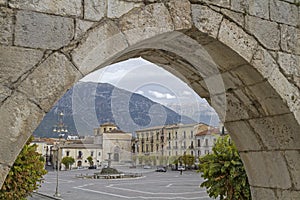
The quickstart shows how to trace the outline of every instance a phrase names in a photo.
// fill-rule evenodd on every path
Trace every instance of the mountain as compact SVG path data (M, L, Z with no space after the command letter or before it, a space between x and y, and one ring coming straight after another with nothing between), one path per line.
M93 129L106 122L114 123L122 130L126 132L133 132L138 129L169 124L181 123L186 124L195 123L195 121L185 116L181 116L172 110L153 101L139 94L134 93L118 88L106 83L79 82L63 95L63 96L46 115L33 134L40 137L57 137L53 131L54 126L58 123L58 113L62 111L64 113L63 120L64 124L68 126L69 133L83 135L93 135Z
M207 124L211 126L219 126L220 121L218 115L212 107L205 101L201 102L194 101L190 102L180 102L180 105L175 103L171 103L165 104L163 105L173 110L179 114L182 115L187 116L196 121L199 122Z

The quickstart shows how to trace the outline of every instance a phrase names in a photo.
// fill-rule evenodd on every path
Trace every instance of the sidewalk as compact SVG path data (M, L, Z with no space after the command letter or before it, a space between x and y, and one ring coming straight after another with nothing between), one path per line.
M27 200L63 200L60 198L54 197L49 195L36 192L34 192L33 194L32 192L32 197L28 197Z

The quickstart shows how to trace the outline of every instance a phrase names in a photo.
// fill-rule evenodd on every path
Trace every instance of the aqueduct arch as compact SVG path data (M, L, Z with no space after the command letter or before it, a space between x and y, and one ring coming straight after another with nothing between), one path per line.
M193 88L199 95L208 99L224 121L227 128L236 142L245 164L251 187L253 199L300 199L300 100L299 96L300 78L300 51L299 6L291 0L270 0L266 1L252 0L235 1L177 0L158 1L154 0L126 0L60 1L42 0L29 2L16 0L0 0L0 61L1 67L0 124L2 128L0 142L1 147L0 160L0 184L4 181L6 175L15 158L27 139L38 125L44 115L67 89L83 76L99 68L120 60L140 56L163 67L181 78Z

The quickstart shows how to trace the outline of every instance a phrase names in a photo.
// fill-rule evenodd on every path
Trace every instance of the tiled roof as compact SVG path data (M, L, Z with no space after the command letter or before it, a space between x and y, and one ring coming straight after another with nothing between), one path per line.
M218 128L214 128L212 129L207 129L199 132L194 136L199 136L213 134L218 134L220 132Z

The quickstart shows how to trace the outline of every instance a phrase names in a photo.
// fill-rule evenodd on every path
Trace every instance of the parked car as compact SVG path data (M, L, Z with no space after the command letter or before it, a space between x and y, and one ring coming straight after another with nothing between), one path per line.
M178 171L185 171L187 169L183 166L178 166L177 170L178 168Z
M147 169L151 169L151 167L152 166L146 165L142 168Z
M166 167L157 167L156 172L167 172L167 171Z

